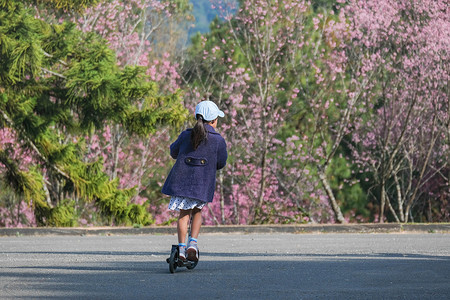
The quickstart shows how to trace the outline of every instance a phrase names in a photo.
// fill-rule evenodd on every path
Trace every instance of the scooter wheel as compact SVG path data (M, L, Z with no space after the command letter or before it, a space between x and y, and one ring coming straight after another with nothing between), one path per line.
M169 265L169 269L170 273L174 273L177 267L177 251L176 249L172 249L170 256L168 260Z

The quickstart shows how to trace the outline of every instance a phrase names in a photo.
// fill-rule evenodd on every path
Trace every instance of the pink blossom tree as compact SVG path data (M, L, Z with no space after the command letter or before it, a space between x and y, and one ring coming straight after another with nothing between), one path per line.
M383 222L385 218L385 210L387 206L395 221L414 221L411 211L413 207L421 202L448 196L448 188L449 126L449 88L450 38L449 7L447 1L350 1L345 11L350 21L351 44L354 48L371 55L371 67L380 70L373 79L376 83L362 96L370 104L367 108L372 114L363 122L356 124L357 132L353 135L354 149L354 156L363 170L373 176L374 196L380 200L380 212L379 221ZM438 178L442 179L444 188L429 185ZM352 74L356 76L364 74Z
M289 119L298 114L297 110L306 106L314 108L330 102L321 95L312 93L324 75L317 66L323 64L328 46L324 28L319 31L307 27L316 21L309 5L303 1L243 1L235 17L224 11L224 21L212 24L212 35L199 37L198 60L190 64L187 72L194 97L208 97L226 108L227 118L221 130L230 145L231 161L219 186L217 206L213 210L222 222L232 216L235 222L301 222L307 220L329 221L332 216L327 196L324 190L317 189L317 180L312 179L317 173L315 166L324 157L315 137L311 138L308 131L290 133L286 138L284 131L293 123ZM314 217L308 215L305 206L318 213ZM320 121L322 115L316 114L309 122ZM303 81L312 78L311 86ZM280 135L284 135L283 140L278 139Z
M441 108L449 105L440 100L448 98L448 90L438 82L447 82L446 32L433 38L429 47L423 38L441 23L446 11L442 3L433 4L426 9L428 2L411 4L386 2L354 1L342 8L337 6L338 15L326 10L313 14L306 3L299 1L270 2L266 1L243 1L235 17L224 8L223 23L219 22L212 25L213 34L201 37L199 50L199 61L190 65L186 74L197 80L192 93L198 97L209 97L225 106L230 117L221 128L231 145L232 160L227 174L220 180L217 204L211 212L223 221L233 215L236 221L239 210L251 222L271 222L279 211L293 211L290 207L305 207L308 199L320 199L338 222L345 222L335 195L336 191L330 183L336 161L351 159L342 157L343 145L354 132L353 141L357 144L359 135L376 136L364 124L381 125L380 120L372 117L379 107L385 112L392 110L391 117L404 114L405 123L413 124L411 120L430 120L428 135L432 139L423 142L421 159L414 158L410 149L404 157L411 161L431 162L436 152L439 166L431 167L434 171L426 175L425 165L410 164L411 173L419 171L424 184L432 177L446 170L447 166L440 157L448 151L448 141L434 153L437 140L443 133L438 134L437 125L448 124L448 118ZM421 42L409 42L404 38L416 31L412 19L402 23L400 15L410 13L412 8L423 12L420 20L433 20L420 37ZM412 115L412 108L416 106L416 100L403 102L397 99L417 99L415 91L434 85L433 97L428 115L422 108ZM427 51L435 51L440 55L430 55L431 62L419 62L424 66L432 66L435 75L418 78L414 58L407 53L417 54L418 58L427 56ZM398 130L397 141L385 140L383 144L394 148L394 156L400 154L406 130ZM296 123L299 131L279 139L289 126ZM409 201L418 195L420 185L409 185L416 187L400 193L413 195ZM379 98L394 95L395 101L380 104ZM396 157L386 160L392 167L381 167L384 170L403 170L392 166ZM344 181L351 185L359 182L355 173L352 177ZM317 182L317 176L323 189L320 194L313 182ZM386 204L386 192L380 194L382 206ZM432 49L438 40L441 46L440 50ZM410 46L420 49L420 53L408 50ZM406 98L400 96L399 89L405 89ZM372 170L377 180L384 177ZM227 8L222 0L216 7ZM378 186L386 186L388 180L384 179ZM370 161L380 163L385 160L379 158ZM413 75L408 77L402 76L402 71ZM366 167L359 172L371 172ZM397 36L403 37L392 43ZM286 204L283 208L278 203Z

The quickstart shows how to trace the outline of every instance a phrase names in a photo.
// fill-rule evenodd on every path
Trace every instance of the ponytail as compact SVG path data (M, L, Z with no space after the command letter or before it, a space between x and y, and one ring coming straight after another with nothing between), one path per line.
M194 149L195 151L201 143L205 140L207 139L207 132L204 126L204 121L202 115L198 114L196 115L197 121L193 129L191 135L191 142Z

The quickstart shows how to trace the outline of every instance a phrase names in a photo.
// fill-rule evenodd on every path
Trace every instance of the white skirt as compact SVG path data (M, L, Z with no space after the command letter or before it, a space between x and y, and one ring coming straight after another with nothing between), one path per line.
M178 211L183 210L187 210L195 208L201 209L208 203L199 200L185 197L181 197L173 196L170 201L168 209Z

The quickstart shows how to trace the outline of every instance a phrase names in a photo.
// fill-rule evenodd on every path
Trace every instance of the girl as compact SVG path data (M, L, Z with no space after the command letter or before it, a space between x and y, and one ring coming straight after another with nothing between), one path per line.
M218 117L224 117L224 114L213 101L202 101L196 106L195 113L196 122L195 126L182 132L174 143L170 145L170 154L176 161L168 176L162 189L162 193L172 196L168 209L180 211L177 226L179 249L179 258L183 260L198 261L198 250L197 241L202 221L201 213L204 206L213 200L216 178L216 171L224 167L227 159L226 143L222 136L214 130L217 125ZM185 239L187 232L189 219L192 214L191 237L187 246Z

